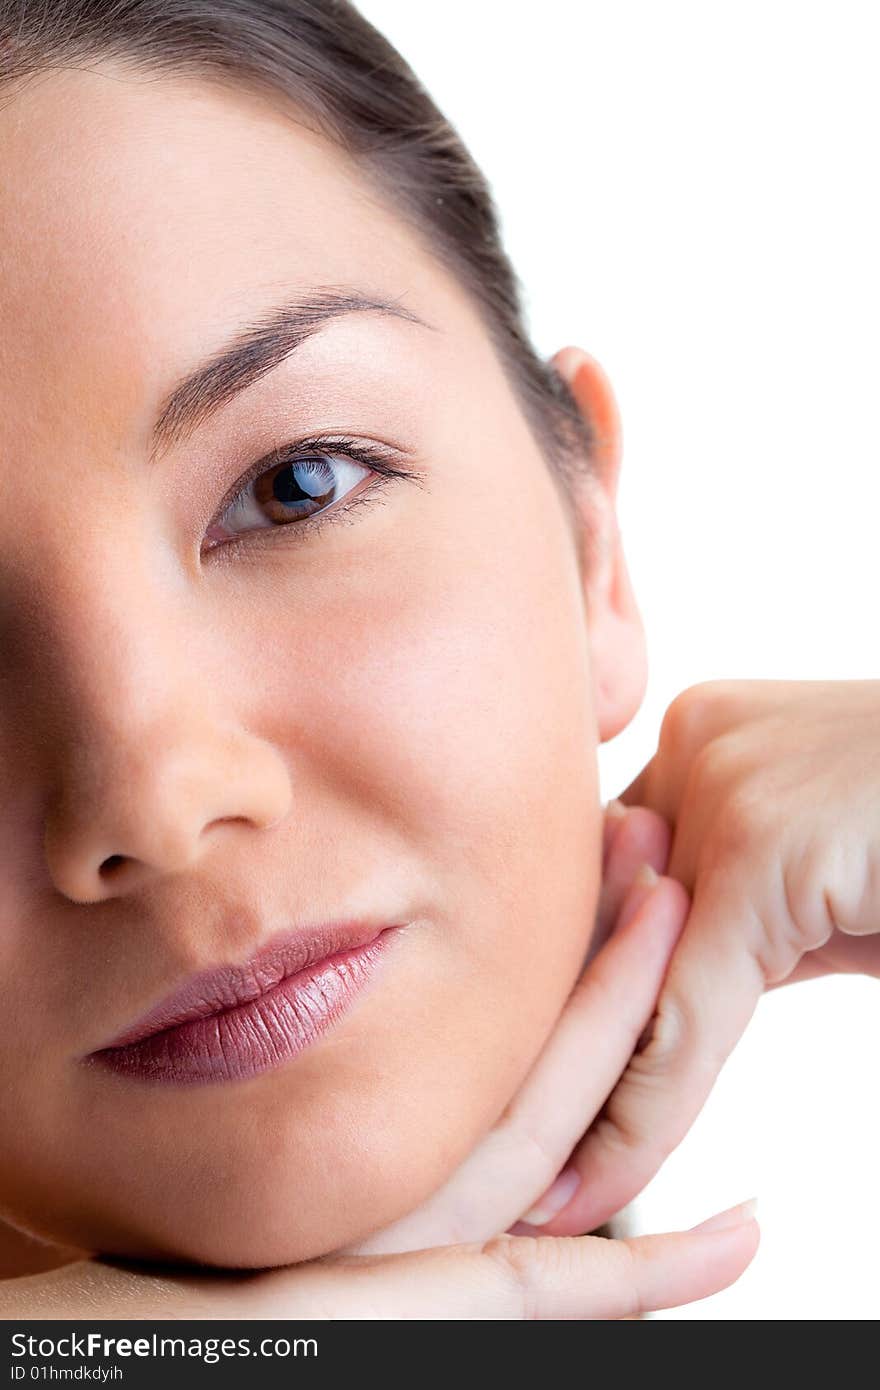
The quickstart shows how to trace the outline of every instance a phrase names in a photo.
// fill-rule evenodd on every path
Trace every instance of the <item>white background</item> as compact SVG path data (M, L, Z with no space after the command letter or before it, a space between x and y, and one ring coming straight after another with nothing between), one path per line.
M601 359L616 389L626 433L619 506L624 540L647 631L651 675L645 702L631 726L599 752L604 800L626 785L653 753L663 711L677 692L704 678L880 678L876 607L880 440L880 285L878 9L872 2L787 0L540 0L364 0L360 8L407 57L488 175L501 212L506 244L524 286L532 335L542 354L576 342ZM764 1238L753 1265L730 1291L658 1317L734 1319L875 1318L880 1312L878 1162L878 982L840 977L782 989L765 997L693 1130L638 1203L639 1229L674 1229L756 1194Z

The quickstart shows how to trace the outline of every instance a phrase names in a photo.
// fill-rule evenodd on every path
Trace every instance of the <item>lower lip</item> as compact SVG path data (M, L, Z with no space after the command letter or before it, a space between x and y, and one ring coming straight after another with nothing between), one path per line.
M387 929L366 944L325 958L300 972L285 978L264 994L237 1007L177 1025L132 1044L102 1049L87 1058L90 1064L98 1064L141 1081L176 1084L188 1084L243 1080L284 1064L320 1038L340 1018L372 976L395 929Z

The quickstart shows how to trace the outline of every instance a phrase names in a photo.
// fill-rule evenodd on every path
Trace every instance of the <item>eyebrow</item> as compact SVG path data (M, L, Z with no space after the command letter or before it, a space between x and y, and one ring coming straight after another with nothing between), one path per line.
M311 289L293 300L283 303L247 325L213 355L181 379L163 401L153 429L149 457L153 465L164 453L190 435L224 404L282 362L330 320L345 315L362 312L390 315L433 330L433 326L395 300L366 295L356 290L331 286Z

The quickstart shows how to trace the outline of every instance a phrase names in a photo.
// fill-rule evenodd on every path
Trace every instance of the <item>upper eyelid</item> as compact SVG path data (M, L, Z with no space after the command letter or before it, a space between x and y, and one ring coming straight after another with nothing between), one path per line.
M261 472L286 461L291 457L298 455L309 456L332 455L337 449L343 457L353 457L346 449L356 450L360 449L370 456L369 467L387 462L389 469L409 460L415 451L408 447L342 433L319 432L295 438L276 446L246 470L242 478L251 481ZM423 477L425 473L414 467L414 475Z
M409 462L415 451L409 446L403 446L342 433L318 432L294 438L270 450L248 468L230 487L215 512L211 524L217 522L233 504L245 489L264 472L282 464L299 453L307 456L309 452L330 455L343 444L359 446L366 451L375 450L377 454L371 459L363 462L363 466L382 474L381 464L386 461L388 475L411 479L421 486L426 486L426 472ZM350 458L342 449L341 456Z
M331 454L332 450L329 445L321 451L311 441L311 437L301 442L293 441L288 444L279 445L249 466L237 481L233 484L227 499L221 505L221 513L226 510L248 486L264 473L282 465L299 456L306 458L311 456L318 457L322 453Z

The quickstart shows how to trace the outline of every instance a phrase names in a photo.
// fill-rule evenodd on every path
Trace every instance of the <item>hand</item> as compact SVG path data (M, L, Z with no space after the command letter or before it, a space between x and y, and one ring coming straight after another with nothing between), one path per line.
M380 1256L347 1256L268 1271L195 1274L135 1267L124 1261L99 1259L78 1262L48 1273L0 1282L0 1318L8 1320L160 1319L237 1320L292 1319L621 1319L699 1299L725 1288L741 1274L757 1248L759 1233L748 1203L689 1231L619 1240L596 1237L518 1237L504 1234L483 1242Z
M657 753L619 798L622 805L661 817L674 829L667 873L694 895L690 914L664 983L650 1044L634 1055L598 1122L570 1156L572 1198L541 1229L557 1235L592 1229L643 1189L691 1126L765 988L831 971L880 972L880 682L716 682L695 685L678 696L664 716Z

